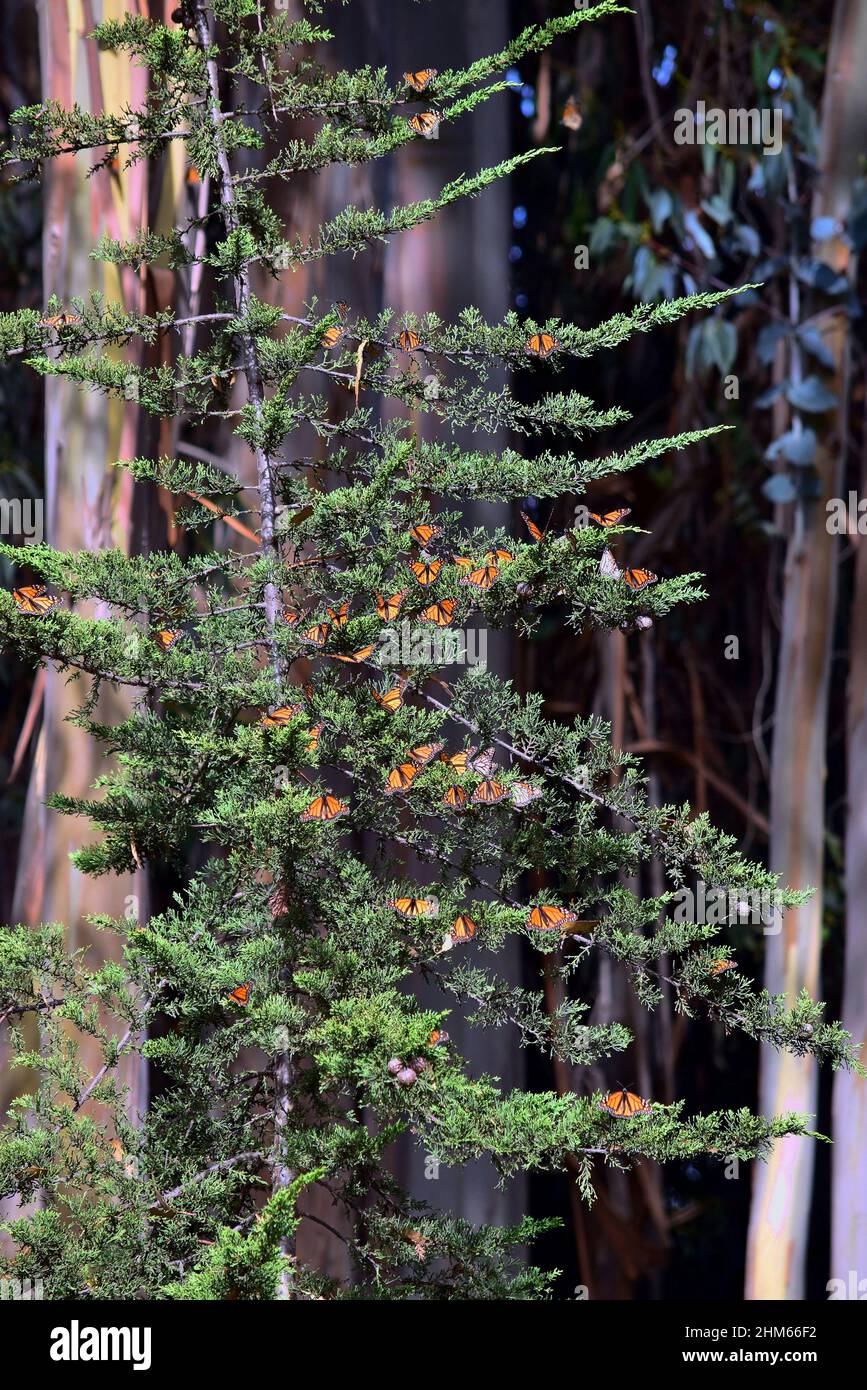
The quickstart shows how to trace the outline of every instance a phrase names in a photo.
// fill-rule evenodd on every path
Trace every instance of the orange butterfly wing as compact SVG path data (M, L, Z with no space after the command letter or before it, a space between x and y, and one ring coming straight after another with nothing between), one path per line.
M473 803L486 805L496 805L508 795L508 790L496 780L490 779L481 783L474 791L471 798Z
M526 353L544 360L562 347L561 343L548 333L533 334L525 346Z
M442 562L438 560L427 561L414 561L409 564L409 568L419 585L426 587L435 583L442 568Z
M391 621L398 616L404 598L408 591L404 590L386 598L380 593L376 593L376 611L380 619L384 621Z
M452 622L457 600L446 599L426 607L419 615L420 621L432 622L441 627L449 626Z
M644 588L658 581L658 576L650 570L635 568L625 568L622 573L623 580L633 592L638 592Z
M472 570L461 578L460 582L485 591L490 589L498 577L500 572L498 567L493 564L486 564L485 566Z
M13 589L13 598L19 611L26 614L39 616L47 612L59 602L57 598L48 594L44 584L23 586Z
M411 762L406 762L393 769L388 775L385 786L385 794L390 795L407 790L412 784L421 769L418 765Z
M301 820L305 822L316 821L329 822L348 814L349 809L348 805L330 794L327 794L314 799L300 816Z

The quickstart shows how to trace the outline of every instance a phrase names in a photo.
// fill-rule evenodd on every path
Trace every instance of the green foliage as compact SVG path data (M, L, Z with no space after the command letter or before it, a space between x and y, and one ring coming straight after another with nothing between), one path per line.
M805 1116L755 1117L745 1110L686 1116L682 1101L627 1120L604 1110L599 1094L504 1093L497 1076L472 1076L444 1029L453 1005L471 1020L583 1069L631 1046L624 1023L591 1024L581 999L547 1007L543 971L565 985L604 954L627 970L642 1004L653 1009L666 983L682 1009L834 1066L855 1064L850 1039L807 998L790 1011L726 967L719 933L736 924L742 898L777 891L776 880L690 808L651 806L639 763L611 748L608 726L593 717L566 727L479 664L453 674L442 636L483 625L531 631L541 622L632 631L703 595L698 574L673 576L634 591L611 566L609 546L627 544L636 527L588 525L524 540L468 524L464 503L560 497L714 433L702 429L582 460L568 452L578 439L629 418L573 390L513 391L494 372L544 374L728 299L716 291L641 306L587 331L559 322L489 324L471 307L453 324L381 314L375 322L313 302L294 319L251 294L250 266L283 269L411 227L511 171L524 157L460 178L427 202L388 211L346 209L307 244L289 243L265 196L268 178L377 157L416 137L401 109L411 96L380 71L326 73L304 50L329 36L306 21L261 16L253 0L187 0L179 29L132 17L98 26L94 40L151 68L148 108L95 118L51 105L22 111L7 162L27 176L68 148L157 158L178 138L211 188L203 264L216 283L216 310L196 317L195 349L157 367L133 369L115 351L132 339L153 345L187 327L168 312L145 317L96 300L0 318L0 350L38 372L130 399L155 416L224 417L256 456L255 488L210 463L167 457L118 461L138 483L184 496L188 551L140 555L27 547L28 570L61 600L39 617L0 592L0 641L81 681L82 705L71 715L113 758L90 798L50 797L55 811L88 817L102 837L73 856L81 873L116 874L149 864L175 868L181 883L168 909L140 922L134 910L95 923L121 940L121 961L90 972L85 955L66 951L61 925L0 931L0 1014L24 1080L0 1136L0 1194L19 1198L6 1272L43 1279L49 1298L543 1298L551 1280L511 1254L546 1225L476 1229L410 1199L389 1174L389 1148L403 1135L444 1165L488 1156L501 1178L574 1160L583 1197L593 1200L593 1166L709 1154L761 1159L778 1136L808 1133ZM502 68L580 24L623 8L609 2L529 29L502 52L437 77L430 96L445 121L499 92ZM294 1237L314 1189L331 1196L353 1264L353 1283L341 1286L300 1261ZM510 430L528 441L527 455L418 440L404 419L382 422L373 403L382 397L451 429ZM161 260L179 269L197 260L181 228L124 244L103 237L93 254L134 268ZM678 891L700 880L734 896L718 922L681 920L672 909ZM512 936L536 949L539 983L526 989L503 981L490 961ZM144 1115L131 1115L120 1069L135 1058L157 1068L163 1082ZM108 682L133 693L133 712L112 727L95 719L97 692ZM642 900L625 882L655 857L667 875L664 895ZM213 507L261 538L254 547L220 550ZM232 156L269 140L281 153L261 169L243 172ZM540 905L569 909L565 932L534 929L529 912ZM422 1009L411 987L421 977L443 987L443 1009ZM324 460L296 457L294 436L304 427L325 444ZM443 762L467 746L491 752L490 766ZM318 796L334 796L341 816L325 822L307 812ZM247 387L243 405L230 410L227 386L235 372ZM89 1073L77 1044L92 1038L103 1064ZM296 117L323 122L314 136L288 138ZM386 777L406 763L407 787L386 795ZM338 420L326 385L355 398ZM537 332L554 339L546 361L529 350ZM225 91L215 88L215 15ZM430 605L446 605L443 630L430 622ZM243 82L246 110L224 104Z

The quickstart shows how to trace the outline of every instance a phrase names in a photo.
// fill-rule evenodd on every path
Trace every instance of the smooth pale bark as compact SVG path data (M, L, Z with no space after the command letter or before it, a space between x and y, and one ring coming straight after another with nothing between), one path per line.
M822 496L802 508L789 541L786 558L771 780L771 866L790 886L815 888L811 902L786 914L781 933L767 937L765 986L793 1002L801 988L820 998L825 759L831 640L836 605L838 542L826 529L826 499L841 495L848 388L848 320L838 311L821 324L836 365L832 385L841 403L835 420L827 419L817 460ZM813 1141L789 1137L776 1145L767 1164L756 1165L748 1242L746 1297L754 1300L803 1298L815 1147ZM867 7L856 0L838 0L835 10L821 116L820 170L811 215L844 218L867 128L862 76L867 47ZM790 1110L816 1114L817 1070L813 1061L762 1050L759 1109L766 1115ZM836 238L813 247L815 255L842 271L849 270L849 250ZM863 972L856 984L863 992Z
M106 758L85 732L63 721L85 696L85 682L71 682L48 667L42 725L36 746L28 789L12 916L12 921L65 923L70 949L88 948L89 965L119 953L118 942L88 925L88 914L147 915L147 892L143 874L91 879L80 875L69 854L95 838L85 821L57 815L43 804L47 795L88 796L96 778L107 770ZM133 401L119 401L50 377L45 384L45 468L46 540L60 549L138 548L133 527L134 483L111 465L138 452L141 411ZM100 292L108 299L140 310L154 290L135 274L92 260L89 253L102 232L127 238L148 222L148 163L141 162L118 177L105 170L88 179L90 155L66 155L47 163L44 178L43 295L57 294L66 305L71 296ZM96 21L122 17L131 10L126 0L41 0L39 7L40 59L43 97L69 106L75 101L92 114L144 103L148 73L123 56L102 52L83 40ZM124 717L130 706L126 695L105 688L95 716L111 723ZM131 1061L122 1078L131 1087L130 1112L140 1109L145 1099L144 1068ZM81 1039L82 1060L95 1069L102 1061L95 1041ZM19 1089L23 1079L18 1071L8 1084Z

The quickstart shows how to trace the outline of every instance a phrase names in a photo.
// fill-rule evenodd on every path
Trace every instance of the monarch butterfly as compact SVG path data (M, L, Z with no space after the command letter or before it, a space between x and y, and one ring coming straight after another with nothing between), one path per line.
M498 547L498 548L488 551L485 557L488 564L492 566L504 566L512 562L514 555L509 551Z
M608 528L617 525L626 517L631 514L631 508L625 507L611 510L603 513L589 512L590 519L597 523L601 527Z
M302 707L299 703L278 708L262 718L259 722L263 727L282 727L298 714L302 712Z
M188 185L196 185L201 183L201 176L198 169L191 165L187 172L186 181Z
M609 1113L620 1118L631 1118L637 1115L645 1115L650 1113L652 1108L651 1102L643 1099L634 1093L621 1089L607 1094L600 1103L600 1107Z
M318 623L305 631L303 635L303 639L315 646L320 647L324 646L330 631L330 625L327 623Z
M442 528L429 523L419 523L410 527L409 532L412 539L424 549L432 539L441 534Z
M443 798L443 802L449 809L456 810L460 810L464 808L468 799L466 791L460 786L456 784L449 788Z
M41 616L59 603L59 599L55 596L49 595L44 584L37 584L24 586L13 589L13 598L19 611L29 615Z
M440 752L444 746L442 742L425 745L421 745L409 750L406 756L413 762L417 764L420 769L427 766Z
M61 329L81 322L80 316L67 312L62 313L46 317L40 322L40 326Z
M466 771L469 760L476 751L476 747L472 746L455 754L440 753L440 760L458 771Z
M332 349L342 340L346 333L346 326L341 324L328 327L323 333L320 339L320 345L326 349Z
M465 914L459 914L454 923L452 928L451 937L453 941L469 940L475 935L478 929L476 924L472 918Z
M394 713L402 706L402 698L406 683L402 681L384 692L374 689L372 693L374 698L381 707L390 713Z
M489 779L482 782L473 793L471 799L473 803L485 805L496 805L508 795L508 789L496 780Z
M615 580L622 579L633 592L637 592L658 581L658 577L655 573L647 569L627 567L621 570L617 564L610 550L606 549L603 553L600 563L600 572L604 577Z
M419 93L423 92L437 75L437 71L434 67L426 69L403 73L404 82L414 90Z
M447 1044L450 1040L450 1036L444 1029L435 1029L429 1034L428 1045L432 1047L441 1046Z
M341 627L346 625L348 621L348 612L349 604L347 600L339 608L335 609L329 606L325 607L328 615L335 627Z
M390 899L388 905L400 915L406 918L424 917L437 915L439 906L438 900L434 898L426 899L411 897Z
M299 610L288 607L283 609L283 615L284 619L288 625L294 627L299 623L303 615Z
M460 568L471 569L474 567L474 561L467 557L454 555L452 557L452 563Z
M519 809L523 809L533 801L542 797L543 793L540 789L527 782L515 782L510 789L513 804Z
M306 748L307 753L317 752L320 735L325 727L325 722L319 722L311 728L308 742Z
M417 134L427 139L433 138L437 131L440 123L440 115L433 111L426 111L409 118L408 123L411 129Z
M442 562L438 560L420 560L409 563L408 567L419 584L424 587L431 585L436 581L442 568Z
M527 920L527 926L535 930L562 930L577 920L577 914L561 907L556 905L537 905L530 910Z
M451 599L446 599L426 607L419 615L420 621L433 622L441 628L451 624L457 600Z
M496 766L493 747L490 747L477 756L472 756L468 757L468 766L484 778L490 778ZM470 753L475 754L476 749L471 749Z
M496 564L486 564L485 566L472 570L461 578L459 582L485 591L491 588L501 572Z
M316 821L329 822L340 818L348 813L349 809L348 805L331 794L327 794L315 798L300 815L300 819L304 822Z
M216 374L212 374L210 378L210 382L214 391L223 395L229 391L234 385L236 380L236 372L232 371L224 375Z
M583 113L580 104L574 96L570 96L567 100L564 109L561 121L567 128L573 131L578 131L583 123Z
M622 577L624 581L633 592L638 592L644 588L658 581L658 576L652 571L641 568L626 568L623 572Z
M396 593L387 598L377 592L375 596L377 614L382 621L391 622L398 616L404 598L408 591L404 590Z
M730 969L736 968L736 962L728 959L720 959L713 964L709 969L710 975L716 975L724 972Z
M320 345L330 350L342 340L346 332L346 326L349 310L348 306L345 302L341 301L336 304L336 309L339 319L339 323L326 329L320 340Z
M529 355L538 357L544 360L561 348L562 344L546 331L531 336L525 347L525 352Z
M404 762L389 773L385 785L385 794L390 795L408 790L421 770L419 766L412 762Z
M367 660L371 655L375 649L375 644L369 644L348 655L335 653L330 654L332 659L351 664L359 664Z
M169 650L180 638L183 634L179 629L160 629L154 635L154 641L160 646L163 651Z
M544 538L545 534L526 512L522 510L520 514L529 532L532 539L536 542L541 542Z
M245 1007L249 1004L252 989L254 981L246 981L227 992L227 997L233 1002Z
M405 329L399 333L397 341L400 348L406 352L412 352L418 349L421 345L421 338L419 334L413 330Z

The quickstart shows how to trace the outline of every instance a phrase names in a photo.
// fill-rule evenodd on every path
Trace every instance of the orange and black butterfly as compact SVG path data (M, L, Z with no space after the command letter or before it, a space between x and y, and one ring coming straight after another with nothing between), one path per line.
M61 312L60 314L52 315L47 317L40 321L40 326L61 329L81 322L80 316L67 312Z
M441 742L417 746L409 750L406 756L420 768L426 767L441 751L445 745Z
M589 512L590 519L600 526L605 528L609 528L617 525L624 519L631 514L631 508L624 507L614 509L601 513Z
M709 974L716 975L732 969L736 968L736 962L732 960L723 958L715 962L709 968Z
M650 1114L652 1107L651 1102L643 1099L635 1093L622 1089L607 1094L600 1103L600 1108L619 1118L631 1118L635 1116Z
M452 563L460 568L467 569L474 569L474 561L468 557L456 555L452 555Z
M644 588L657 582L659 577L653 572L647 569L626 567L622 573L622 579L633 592L639 592Z
M399 347L406 352L412 352L417 350L421 345L422 340L419 334L413 330L405 329L399 333L397 340Z
M493 779L489 779L482 782L473 793L471 799L473 803L484 805L495 805L508 796L508 790L504 785Z
M452 927L451 938L454 941L460 941L472 939L478 930L477 925L474 920L465 914L460 914L455 920Z
M381 593L376 593L376 609L378 617L383 621L389 622L394 620L398 615L403 601L408 591L404 590L385 598Z
M485 559L489 565L502 567L507 565L513 561L514 557L511 551L498 547L487 552Z
M519 811L543 796L542 790L526 782L520 781L515 783L509 788L513 803Z
M417 134L427 139L434 138L441 120L438 113L433 111L424 111L408 119L409 127Z
M331 653L331 659L350 664L359 664L365 662L371 656L375 649L375 644L369 644L359 649L351 654L345 654Z
M444 1029L435 1029L429 1034L428 1045L433 1047L446 1045L450 1040L450 1036Z
M457 600L451 599L446 599L424 608L419 616L420 621L431 622L442 628L452 623Z
M325 727L325 722L320 722L310 728L308 743L306 746L306 753L312 753L318 750L319 739L321 734Z
M296 626L301 620L303 615L299 610L286 606L283 610L283 617L287 624L292 627Z
M468 799L467 792L460 786L455 784L448 789L443 798L443 802L445 806L452 810L462 810L466 806Z
M401 680L398 684L382 692L376 689L372 691L373 697L381 707L390 713L395 713L403 704L403 694L406 682Z
M427 899L411 897L390 899L388 905L400 915L406 918L424 917L437 915L439 906L437 899L433 898Z
M522 510L520 514L524 522L527 527L531 537L536 542L541 542L545 534L526 512Z
M244 1007L248 1006L250 999L254 983L253 981L247 981L226 992L228 999Z
M583 112L580 104L574 96L570 96L566 102L561 119L561 123L565 125L569 130L578 131L583 123Z
M528 915L527 926L535 930L557 930L562 931L577 920L577 914L561 907L556 905L539 905L532 908Z
M475 746L472 746L455 754L440 753L440 760L460 772L466 771L476 750Z
M600 572L604 577L615 580L623 580L633 592L637 592L658 581L658 576L650 570L635 568L620 569L611 551L607 548L603 553L600 562Z
M330 625L324 622L316 624L304 632L303 637L305 641L317 647L324 646L330 631Z
M160 629L153 634L154 640L163 651L166 651L173 647L183 634L181 630L175 629Z
M476 569L471 570L461 578L460 583L485 591L491 588L499 576L500 571L498 566L494 564L487 564Z
M426 548L430 540L441 534L443 529L430 523L419 523L409 528L409 533L412 539L422 548Z
M348 805L333 795L327 794L315 798L300 815L300 819L304 822L318 821L323 822L329 822L340 818L349 812Z
M44 584L36 584L13 588L13 598L17 608L22 613L35 616L41 616L59 603L59 599L55 596L49 595Z
M409 563L408 567L419 585L426 587L436 582L442 568L442 562L438 560L417 560Z
M341 627L346 625L348 621L348 612L349 604L347 600L336 609L329 606L326 607L327 614L335 627Z
M261 718L260 724L265 727L280 727L284 726L297 715L302 712L302 707L299 703L278 708Z
M431 82L437 75L437 71L434 67L426 69L403 73L404 82L414 90L419 93L424 92Z
M344 337L347 330L346 326L349 310L347 304L341 301L336 307L340 322L328 328L324 331L320 339L320 345L328 349L335 347Z
M545 360L562 347L561 343L549 333L543 332L531 336L525 346L525 353Z
M187 172L186 179L187 184L193 186L201 183L201 174L195 166L190 166Z
M403 792L409 789L421 770L419 766L412 762L404 762L392 770L388 775L384 790L386 795L392 795L398 792Z

